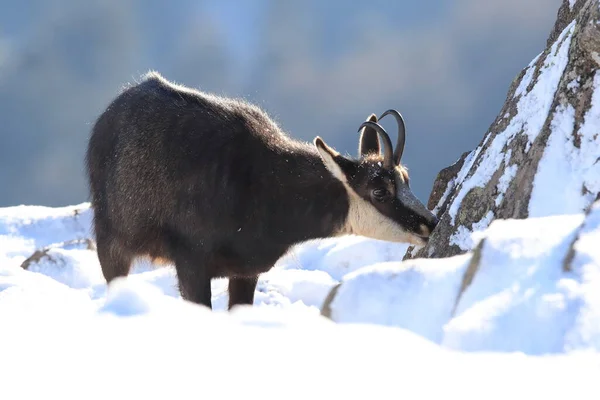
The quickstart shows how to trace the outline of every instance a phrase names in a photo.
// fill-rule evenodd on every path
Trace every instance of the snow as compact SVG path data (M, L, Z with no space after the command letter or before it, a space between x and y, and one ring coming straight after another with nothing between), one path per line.
M564 70L567 64L571 39L576 23L575 19L563 30L551 47L548 55L545 60L536 83L530 91L524 95L518 105L518 120L522 125L524 132L529 137L529 143L532 143L540 132L550 109Z
M101 302L106 294L106 286L95 251L88 249L85 243L69 243L75 240L91 237L91 212L88 202L74 206L54 208L32 206L24 206L3 208L0 214L0 267L11 267L11 277L15 271L22 272L20 265L38 249L47 248L40 260L33 260L28 267L28 272L44 276L87 295L91 302ZM329 291L346 274L372 263L401 260L409 244L398 244L379 241L356 236L350 236L341 241L333 239L309 242L289 252L272 271L262 276L258 284L254 303L280 307L291 307L296 303L310 307L312 313L317 312ZM157 268L145 261L137 261L130 276L131 280L150 284L169 297L179 297L175 272L173 267ZM213 280L213 305L216 310L225 310L228 300L226 279Z
M401 263L381 263L358 270L344 277L330 306L332 320L341 323L371 323L408 329L446 348L467 352L520 352L532 355L554 354L591 348L600 351L600 250L600 201L587 218L581 213L520 220L496 220L471 238L475 244L482 243L476 257L472 251L451 258L411 260ZM572 246L575 252L572 271L564 272L564 265ZM465 277L469 267L475 273L470 284Z
M359 396L373 398L436 398L460 393L462 399L522 397L571 396L594 399L594 379L600 372L600 254L596 249L600 232L600 205L586 217L578 214L521 221L496 221L470 240L485 240L477 273L462 295L467 268L475 261L473 252L445 259L401 260L408 245L383 242L353 236L307 243L294 249L258 281L254 307L241 307L226 313L227 282L223 279L213 281L213 310L180 300L173 266L159 268L138 261L128 278L116 280L107 288L94 249L82 240L90 236L91 210L86 204L60 208L21 207L0 209L0 310L2 353L0 368L2 398L25 399L57 396L62 399L211 397L290 398ZM330 305L331 320L320 315L320 309L331 288L340 285ZM563 258L572 242L575 253L570 274L560 273ZM28 260L27 270L20 265L39 248L46 252Z
M565 350L564 332L573 325L573 319L579 312L581 299L575 294L580 284L576 275L563 273L562 264L579 226L583 221L583 215L563 215L539 219L531 218L524 220L497 220L492 223L486 233L479 263L480 267L471 284L461 296L454 318L444 327L445 333L443 345L451 348L472 351L483 351L492 350L508 352L525 350L528 354L560 353Z
M512 153L512 151L510 148L506 153L504 157L504 173L499 179L497 186L498 195L495 201L495 205L499 206L504 198L504 195L510 184L510 183L514 178L519 167L515 164L510 165L510 161Z
M493 211L489 210L486 214L480 221L473 223L470 229L462 225L457 228L456 232L451 235L450 239L449 244L458 246L461 250L466 251L470 250L474 247L476 243L473 239L473 235L475 235L483 230L488 227L491 222L493 221L494 217Z
M277 309L238 310L229 317L208 312L198 307L186 306L166 297L124 285L116 293L110 310L85 318L12 318L4 320L2 339L5 344L0 371L3 395L11 400L56 397L66 399L144 398L148 399L195 398L303 399L310 398L365 398L394 399L405 396L414 399L442 398L460 393L461 399L502 398L564 398L593 399L595 394L595 379L600 371L597 354L585 353L534 358L516 354L463 354L443 349L405 330L369 325L335 325L317 317L285 313ZM116 304L127 304L136 293L138 302L146 305L124 317Z
M87 249L84 245L72 245L55 248L50 248L38 262L31 262L28 268L29 271L38 273L48 276L57 281L75 289L84 289L99 284L103 283L104 277L99 269L90 269L88 266L98 262L95 254Z
M576 91L580 88L579 77L577 77L570 81L567 85L567 89L572 91Z
M530 85L534 75L536 69L536 65L539 59L543 55L540 53L532 60L530 62L526 68L525 73L518 86L515 92L514 96L517 97L523 96L526 92L527 87ZM509 113L505 114L505 118L509 118Z
M373 240L358 236L348 236L344 240L330 239L309 242L297 248L281 259L278 265L284 270L300 269L305 270L312 270L318 272L326 271L334 280L339 280L346 274L373 263L402 259L408 248L409 244L395 244L383 241Z
M592 208L588 217L579 232L579 238L574 245L575 255L571 263L572 270L580 277L580 284L575 288L581 303L580 310L573 327L566 335L567 346L571 349L585 348L590 344L600 349L600 252L597 247L600 242L600 202L596 202Z
M76 307L88 309L106 300L106 286L95 251L88 249L85 243L68 243L73 240L91 237L91 213L88 203L75 206L52 208L30 206L4 208L0 214L0 268L7 268L0 278L0 285L6 289L0 295L33 307L41 307L40 312L45 312L45 305L37 303L38 297L32 300L31 294L35 292L38 284L42 285L45 295L53 290L58 290L54 300L69 303L72 296L79 298ZM285 308L303 307L307 313L319 313L320 306L332 287L346 274L374 262L382 262L402 259L409 244L394 244L350 235L342 241L336 240L313 241L293 250L283 258L273 270L261 277L257 286L254 304ZM132 282L149 284L165 295L175 298L179 298L174 267L156 268L147 262L139 261L134 266L129 278ZM212 282L213 296L212 301L216 311L225 311L228 302L227 279L217 279ZM44 255L30 263L26 272L19 265L37 250L46 248ZM31 281L26 278L34 273L36 279Z
M94 311L94 305L90 296L80 290L73 289L47 276L22 270L18 267L14 268L3 266L0 269L0 318L3 322L3 329L6 325L3 319L12 314L37 316L50 315L58 310L65 315L83 315Z
M600 74L597 70L594 76L591 106L584 116L584 121L578 132L574 133L575 110L570 104L558 107L551 124L551 134L548 140L546 148L540 161L536 175L529 205L529 215L534 217L567 213L573 213L582 212L594 199L594 193L600 192ZM580 143L578 148L573 142L573 138L577 135ZM560 186L560 190L555 189Z
M432 211L434 214L438 214L439 209L441 208L446 201L450 192L458 182L461 182L472 166L474 161L479 153L482 147L478 147L477 149L468 153L464 160L461 168L456 177L449 181L444 192L437 204Z
M470 253L446 259L442 262L434 259L408 260L402 264L394 263L380 263L364 268L346 276L330 306L332 319L341 323L372 323L408 329L436 343L440 343L443 334L442 327L451 315L454 304L451 300L455 298L459 290L464 273L471 258Z
M572 10L573 10L573 8L578 0L569 0L569 9Z

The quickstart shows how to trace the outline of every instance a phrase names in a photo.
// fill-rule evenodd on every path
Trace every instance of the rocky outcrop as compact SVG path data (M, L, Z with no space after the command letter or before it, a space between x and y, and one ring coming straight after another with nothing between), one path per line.
M559 10L557 20L548 40L548 47L520 72L509 88L505 104L477 148L465 154L453 165L441 171L434 185L429 201L430 208L434 209L441 221L428 244L420 249L410 248L404 259L425 257L430 258L446 257L467 252L476 245L471 238L471 233L485 228L495 219L523 218L582 212L592 203L600 191L600 49L600 0L565 0Z

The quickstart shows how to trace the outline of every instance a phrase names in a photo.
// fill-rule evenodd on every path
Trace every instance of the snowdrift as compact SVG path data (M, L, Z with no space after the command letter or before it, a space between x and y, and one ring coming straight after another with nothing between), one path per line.
M262 398L287 398L364 396L380 398L427 398L461 394L461 398L547 397L597 398L596 379L600 375L598 279L600 256L597 246L600 229L600 201L589 213L515 221L497 221L481 234L481 244L475 252L449 258L399 261L406 247L354 237L308 243L293 251L259 281L254 308L243 307L226 314L226 280L215 280L214 311L181 300L177 292L174 268L138 263L129 278L115 281L107 290L89 234L91 211L86 204L65 208L19 207L0 209L0 337L3 347L0 365L1 392L11 399L28 399L51 395L66 399L93 398L161 398L210 396ZM333 321L318 314L329 289L337 287L330 306Z
M88 203L78 205L56 208L33 206L11 207L0 209L0 267L4 272L0 278L0 288L7 289L0 292L0 302L8 296L15 302L21 302L45 309L49 303L65 296L86 296L90 303L102 302L106 294L106 284L100 268L93 240L91 223L92 211ZM317 314L330 289L347 274L374 263L401 259L408 246L352 236L339 240L331 239L306 243L294 249L281 259L273 270L263 275L258 283L255 303L287 308L295 305L304 307ZM142 260L135 263L128 280L150 284L167 296L180 298L174 266L161 268ZM225 311L228 300L226 279L213 280L213 306L216 311ZM69 288L56 298L40 302L32 300L32 296L46 296L41 294L40 287L47 291L56 287Z
M164 295L147 284L125 281L114 284L104 306L95 312L76 315L59 310L35 317L25 312L20 316L2 315L2 360L0 370L2 398L10 399L55 398L66 399L172 399L223 398L278 399L334 398L425 399L459 395L463 399L502 398L564 398L597 399L597 377L600 372L597 355L583 352L574 354L542 357L528 357L518 354L461 353L441 348L405 330L369 325L336 325L318 316L267 307L239 309L230 315L210 313L207 309L185 303Z
M335 287L323 308L325 314L337 322L374 323L408 329L448 348L467 351L482 351L523 352L529 354L561 353L578 349L592 348L600 350L600 245L600 200L585 214L562 215L516 220L496 220L486 229L474 235L479 244L469 253L446 258L409 260L402 263L381 263L360 269L345 276L341 284Z

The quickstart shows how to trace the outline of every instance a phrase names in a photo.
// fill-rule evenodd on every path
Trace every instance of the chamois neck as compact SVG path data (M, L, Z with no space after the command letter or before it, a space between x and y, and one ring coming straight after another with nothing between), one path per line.
M288 199L290 206L282 211L288 215L289 223L294 225L297 235L296 241L302 241L339 235L345 226L349 208L348 194L342 182L335 178L324 165L316 149L307 147L294 150L289 157L283 157L282 169L286 172L282 181L282 198Z

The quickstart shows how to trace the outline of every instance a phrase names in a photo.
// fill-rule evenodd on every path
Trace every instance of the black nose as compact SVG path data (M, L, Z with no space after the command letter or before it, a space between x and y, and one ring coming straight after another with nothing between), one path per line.
M439 222L439 220L437 216L433 214L432 213L426 221L426 225L430 234L435 229Z

